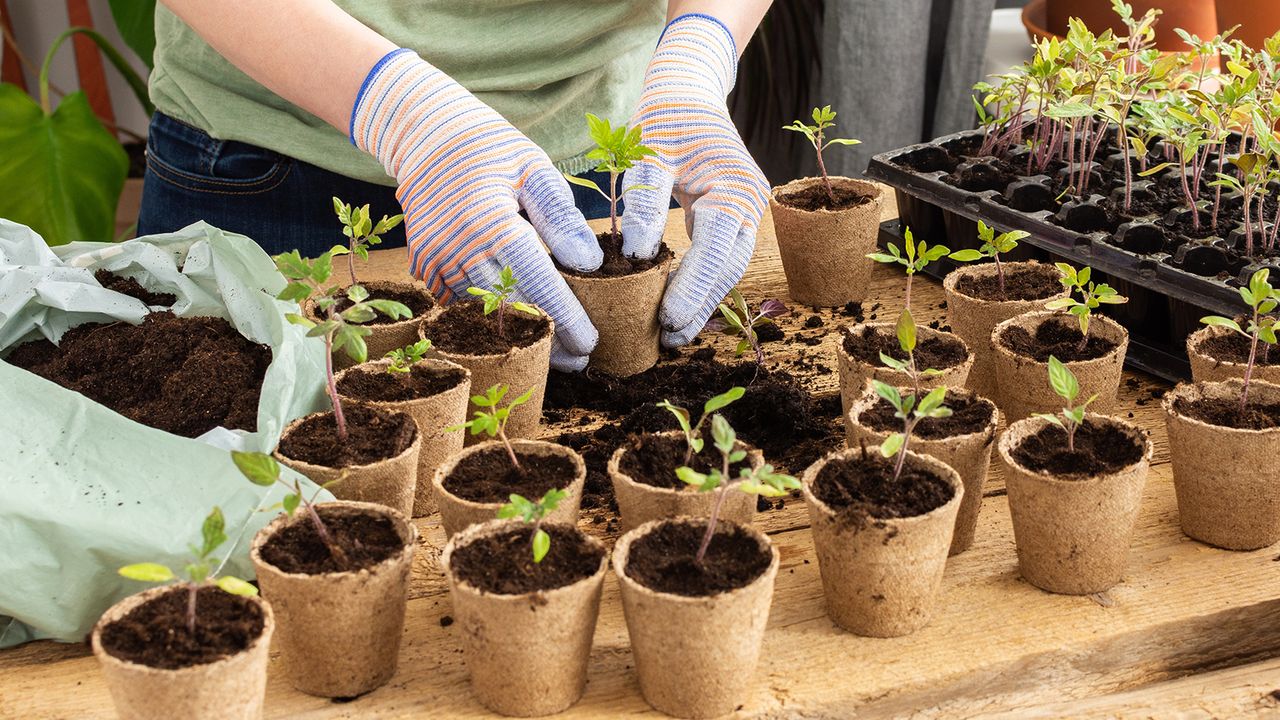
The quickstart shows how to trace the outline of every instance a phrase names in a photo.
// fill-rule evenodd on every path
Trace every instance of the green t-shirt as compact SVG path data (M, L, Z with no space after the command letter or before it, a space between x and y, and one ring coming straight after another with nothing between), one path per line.
M644 70L662 29L666 2L654 0L334 0L344 10L400 46L412 48L496 110L544 150L561 170L576 174L591 167L581 156L590 146L583 114L589 111L618 123L626 122L640 91ZM376 159L351 145L346 136L315 116L291 104L242 73L205 43L193 30L160 4L156 13L157 44L149 92L158 110L223 140L233 140L261 146L350 177L385 185L395 185Z

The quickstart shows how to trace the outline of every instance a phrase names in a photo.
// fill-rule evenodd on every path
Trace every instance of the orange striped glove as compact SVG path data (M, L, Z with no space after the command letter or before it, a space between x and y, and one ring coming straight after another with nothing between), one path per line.
M622 186L648 185L628 192L621 226L626 255L652 258L661 241L672 192L686 212L686 225L693 243L669 284L660 312L664 344L670 347L686 344L695 336L743 274L754 249L756 233L768 200L769 185L745 146L728 113L725 98L735 82L738 55L732 35L720 21L704 14L685 14L668 23L646 71L645 87L630 124L641 128L643 143L657 152L625 173Z
M568 184L543 151L498 114L449 77L406 48L389 53L370 72L360 90L352 113L350 133L353 144L375 156L398 181L397 197L404 211L411 273L423 279L443 303L464 296L468 287L492 288L503 268L510 266L519 282L517 298L535 304L553 317L557 326L551 364L559 370L582 370L597 340L597 331L551 261L547 248L564 267L585 271L597 270L603 259L597 240L575 205ZM528 223L517 214L524 208Z

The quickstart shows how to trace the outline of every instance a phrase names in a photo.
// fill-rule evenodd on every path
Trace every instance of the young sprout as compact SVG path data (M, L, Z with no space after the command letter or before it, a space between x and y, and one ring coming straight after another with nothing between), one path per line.
M308 328L307 337L323 337L325 344L327 391L333 405L338 435L343 443L348 437L344 414L337 390L332 358L333 352L342 348L355 363L363 363L367 358L367 347L364 339L372 331L362 326L380 313L394 319L406 319L413 316L409 308L398 302L382 299L371 299L363 286L352 284L345 289L345 297L351 304L344 310L338 309L340 287L326 286L332 273L332 250L313 260L304 258L295 250L274 257L277 268L289 282L276 298L301 304L310 302L322 319L317 323L299 313L288 313L285 317L291 323Z
M482 298L484 303L484 316L497 312L498 337L504 337L504 319L508 308L536 317L540 315L539 310L533 306L519 301L513 301L509 299L516 291L518 280L514 277L513 272L509 266L503 268L500 273L498 282L489 290L473 287L466 289L469 294Z
M722 330L730 336L743 336L735 348L735 356L740 357L750 348L754 351L757 370L764 365L764 353L757 334L756 329L772 323L774 319L789 314L789 308L779 300L765 300L761 305L758 313L753 316L745 299L739 290L735 288L728 295L733 307L724 303L718 304L721 319L713 319L707 324L712 331Z
M1044 308L1051 310L1065 309L1078 318L1082 336L1078 349L1082 353L1087 346L1091 313L1102 304L1124 304L1128 299L1120 295L1106 283L1091 283L1091 268L1085 267L1078 271L1067 263L1055 263L1061 274L1060 283L1068 289L1068 296L1049 301ZM1082 296L1078 301L1073 295L1077 292Z
M432 347L432 342L428 339L423 339L401 348L393 349L383 356L390 361L387 370L388 374L406 374L410 373L412 366L421 360Z
M883 352L880 353L880 360L887 367L907 374L911 381L914 393L918 396L921 390L920 378L941 375L943 371L934 369L918 369L914 357L914 350L917 345L917 329L910 311L904 308L896 327L896 332L900 347L908 358L905 362L896 359Z
M826 192L832 206L836 205L836 198L823 159L823 151L831 145L856 145L861 144L861 140L842 138L825 138L825 130L834 126L835 112L831 110L831 105L820 108L813 108L811 115L814 125L805 124L802 120L794 121L782 129L801 133L808 139L815 151L817 163Z
M712 414L741 398L745 392L745 388L737 386L722 394L711 398L704 405L702 414L695 424L691 424L691 414L687 409L674 405L665 399L656 406L669 410L675 416L686 438L686 450L683 464L688 465L692 460L693 455L702 451L704 444L702 433L702 426Z
M520 396L514 399L504 407L498 407L510 388L505 385L494 385L486 390L485 395L472 396L471 403L479 408L490 408L492 411L475 410L473 419L464 423L446 428L447 433L469 428L471 435L487 434L500 440L503 444L514 467L519 468L520 464L512 444L506 434L505 428L512 410L530 399L535 389L533 386Z
M893 481L897 481L901 475L912 433L920 421L926 418L945 418L951 416L952 411L943 405L947 388L943 387L935 388L922 398L917 406L917 396L913 394L903 397L895 386L873 379L872 384L877 395L887 401L895 409L895 417L903 421L903 431L888 436L879 448L883 458L897 457L894 467Z
M227 540L224 517L220 508L215 506L202 523L202 546L188 546L194 558L182 569L186 579L183 583L188 591L186 621L188 632L194 635L197 621L197 600L199 588L211 584L233 595L254 596L258 593L257 588L244 580L228 575L216 576L215 563L211 555ZM122 576L132 580L151 583L165 583L178 579L179 575L167 566L157 563L145 562L120 567L118 573Z
M278 462L270 455L264 453L231 451L232 460L245 478L256 485L267 487L279 483L292 492L284 497L280 506L287 515L292 517L298 508L302 507L316 534L328 551L338 567L346 568L348 564L346 554L336 542L316 510L314 501L316 497L307 498L301 488L300 481L296 476L292 484L282 478ZM327 483L316 490L317 494L331 483Z
M1220 316L1207 316L1202 318L1201 322L1208 325L1225 328L1249 338L1250 342L1250 351L1245 370L1239 407L1242 412L1247 405L1250 382L1256 361L1259 341L1265 343L1264 359L1270 346L1277 344L1276 318L1268 315L1280 305L1280 290L1273 289L1268 280L1269 270L1264 268L1257 271L1251 278L1248 287L1239 289L1240 295L1252 313L1247 329L1242 329L1237 321Z
M711 432L714 445L721 455L721 467L702 474L687 466L682 466L676 470L677 477L683 482L696 488L698 492L717 492L708 524L695 558L695 563L701 565L714 534L722 506L727 496L731 464L742 461L747 455L746 451L736 447L737 443L736 433L722 415L714 414L711 420ZM791 476L775 472L772 465L765 464L758 468L742 468L739 476L742 482L737 486L741 492L768 497L779 497L800 486L799 480Z
M540 563L549 552L551 539L549 535L541 526L546 516L557 508L560 502L569 495L565 490L552 488L538 502L531 501L518 494L509 495L510 502L499 509L497 517L501 519L520 518L526 524L533 523L533 530L531 542L534 563Z
M950 254L949 258L958 262L972 262L985 258L989 258L994 261L997 274L999 291L1002 298L1005 293L1005 276L1000 256L1001 254L1010 252L1016 248L1019 240L1029 237L1030 233L1024 231L1016 230L1003 233L997 236L994 229L986 225L983 221L978 220L978 235L983 244L979 249L963 249Z
M1066 431L1068 452L1075 452L1074 437L1077 430L1084 422L1086 409L1099 395L1094 394L1079 406L1072 405L1081 392L1078 380L1070 370L1054 356L1050 356L1048 370L1050 383L1054 391L1067 402L1060 414L1046 413L1039 413L1034 416L1047 420Z
M335 245L330 252L334 255L347 255L348 267L351 285L357 282L354 261L355 256L368 262L368 247L380 244L382 240L381 236L400 224L404 218L403 214L392 216L383 216L376 225L372 224L369 212L371 206L353 207L343 202L338 197L332 197L333 206L338 218L343 225L343 233L348 239L347 245Z
M616 190L618 177L644 157L656 155L655 151L641 143L641 129L635 126L628 131L626 127L613 128L608 120L587 112L586 117L590 137L597 145L585 155L586 159L597 161L595 172L609 172L609 193L605 192L593 181L565 173L565 177L569 182L592 189L606 198L610 204L611 236L619 236L617 204L627 192L639 189L653 190L652 186L639 184L630 186L620 193Z
M907 280L904 307L910 309L913 275L922 270L930 263L945 256L950 252L948 248L940 245L930 247L924 239L915 244L911 228L904 228L904 251L900 251L896 244L888 243L888 254L878 252L867 254L866 257L882 263L903 265L906 271Z

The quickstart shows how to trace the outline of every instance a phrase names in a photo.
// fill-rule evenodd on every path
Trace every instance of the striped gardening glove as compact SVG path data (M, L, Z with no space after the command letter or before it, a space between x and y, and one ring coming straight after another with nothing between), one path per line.
M621 227L626 255L652 257L659 248L672 192L686 212L686 225L693 243L669 284L660 312L665 346L673 347L685 344L695 336L743 274L754 249L756 233L768 200L769 186L730 119L725 100L736 76L737 52L731 33L718 20L702 14L686 14L672 20L667 26L646 71L645 86L631 124L641 128L643 143L657 152L625 172L622 186L647 185L654 189L637 188L628 193Z
M563 267L584 271L596 270L604 259L597 241L574 202L567 182L540 148L459 84L408 49L388 53L371 71L361 87L352 114L350 134L353 144L377 157L399 184L396 195L404 211L411 273L423 279L442 303L464 296L468 287L492 288L504 266L511 267L518 282L518 299L535 304L555 319L556 333L551 362L557 370L583 370L597 341L597 331L553 264L547 249ZM524 208L528 223L517 213Z

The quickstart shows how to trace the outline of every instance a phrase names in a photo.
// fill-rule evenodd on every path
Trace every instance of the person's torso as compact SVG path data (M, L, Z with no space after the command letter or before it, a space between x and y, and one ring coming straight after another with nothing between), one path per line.
M664 0L334 0L343 9L400 46L411 48L485 101L538 144L564 170L572 172L588 169L579 157L589 146L583 115L588 111L624 123L639 93L645 66L660 33L665 13ZM158 110L199 128L216 138L255 144L351 177L393 185L376 160L352 146L343 133L275 95L231 65L162 5L156 7L157 48L149 89Z

